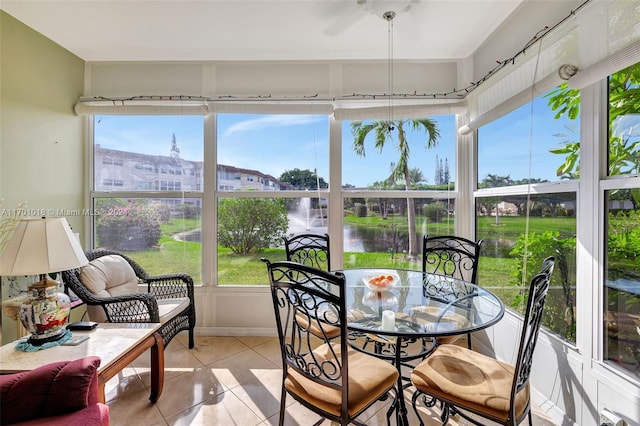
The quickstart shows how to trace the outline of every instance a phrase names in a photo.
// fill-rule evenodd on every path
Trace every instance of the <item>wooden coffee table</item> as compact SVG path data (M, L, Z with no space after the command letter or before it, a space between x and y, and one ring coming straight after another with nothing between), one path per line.
M155 403L162 393L164 378L164 346L162 336L157 332L161 324L153 323L101 323L92 331L73 331L74 336L86 335L90 338L76 346L65 346L61 345L33 352L25 352L15 349L16 341L3 345L0 349L0 374L29 371L51 362L75 360L87 356L97 356L102 360L98 370L99 384L99 395L101 402L106 402L105 393L105 383L117 374L149 348L151 349L151 385L150 400Z

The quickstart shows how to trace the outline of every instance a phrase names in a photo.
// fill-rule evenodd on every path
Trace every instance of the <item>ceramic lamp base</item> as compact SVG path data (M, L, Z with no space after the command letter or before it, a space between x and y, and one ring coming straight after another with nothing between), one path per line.
M57 282L44 278L37 283L32 285L28 288L29 292L29 296L23 303L20 308L20 319L23 325L31 334L28 343L38 346L46 343L58 340L65 335L65 329L70 311L70 298L65 294L57 291Z

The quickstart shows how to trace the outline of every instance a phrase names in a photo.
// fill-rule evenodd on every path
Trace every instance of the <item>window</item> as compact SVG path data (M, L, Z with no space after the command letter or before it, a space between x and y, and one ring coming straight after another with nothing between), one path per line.
M608 174L611 178L601 182L605 188L604 197L606 244L606 255L604 277L604 352L603 356L606 361L623 369L636 377L640 377L640 308L640 186L638 179L640 171L640 112L637 107L639 101L640 77L640 63L612 75L609 79L609 127L607 156ZM628 179L619 179L624 175Z
M217 118L217 184L219 192L216 196L217 210L217 283L223 285L259 284L263 285L269 282L266 269L260 258L266 257L272 260L285 260L282 236L302 232L324 233L328 231L327 205L324 193L328 187L329 165L329 120L327 116L307 115L276 115L220 114Z
M392 132L382 121L344 122L342 134L342 157L344 229L344 266L348 268L359 267L395 267L421 270L421 265L422 235L441 235L454 233L455 204L455 124L453 116L430 117L427 125L409 119L397 121ZM378 132L386 138L381 150L375 147L375 139ZM357 136L362 129L372 129L363 137ZM400 149L400 130L406 144ZM407 166L403 170L404 154L408 157Z
M571 180L577 177L576 170L564 167L570 154L568 147L579 146L579 127L575 121L564 118L556 119L555 112L547 105L549 97L566 95L559 88L478 129L478 190L475 194L476 218L476 238L484 240L479 265L479 284L490 289L499 295L507 308L520 313L526 305L525 295L532 276L540 270L543 259L549 256L556 256L556 266L547 300L542 326L570 342L575 342L577 320L575 305L576 273L576 231L577 184ZM566 178L560 183L551 183L559 180L559 176Z
M112 158L108 157L105 157L102 159L102 163L106 165L110 165L121 166L123 165L123 160L121 159Z
M201 191L201 171L203 167L204 125L203 117L181 116L94 116L94 144L93 153L94 187L91 193L92 207L97 214L92 216L93 222L94 246L112 249L125 253L141 264L150 273L157 274L181 271L190 274L197 283L201 283L201 193L185 197L175 191ZM150 191L174 191L163 196L151 195ZM105 159L120 159L121 165L115 169L116 162ZM195 173L182 173L183 168Z
M94 218L95 246L124 251L152 272L163 268L187 271L198 283L211 281L210 277L201 277L201 237L203 191L212 191L217 214L211 228L215 236L213 282L220 285L265 285L269 281L261 257L277 260L285 259L282 236L306 232L324 233L329 231L329 117L325 115L287 115L221 114L217 116L215 182L204 183L204 119L191 117L143 117L109 116L96 118L94 140L94 189L91 194L95 209L110 213ZM393 138L381 154L368 145L365 158L354 152L350 121L343 123L342 162L343 177L342 196L345 243L343 262L345 267L386 265L420 270L422 235L453 234L455 221L455 121L452 115L431 119L438 132L428 149L429 134L408 124L406 136L411 146L408 175L397 175L391 180L389 164L400 159ZM117 169L103 162L103 158L122 158L124 164ZM121 182L116 191L115 180ZM404 190L409 179L409 191Z

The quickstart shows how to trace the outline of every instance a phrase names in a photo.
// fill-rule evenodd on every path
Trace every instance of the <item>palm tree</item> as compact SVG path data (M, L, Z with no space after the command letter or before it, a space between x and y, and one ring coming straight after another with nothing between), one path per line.
M392 139L392 132L397 131L397 143L396 147L400 155L388 179L393 181L404 180L406 191L411 189L411 180L409 164L410 147L404 128L405 124L409 125L415 131L423 130L428 136L426 148L436 147L439 131L435 122L431 119L424 118L420 119L393 120L368 122L354 121L351 125L354 138L353 147L357 155L365 157L365 140L368 134L374 132L374 146L380 153L386 142ZM417 258L417 241L414 204L413 199L407 197L407 213L409 240L408 256L411 261Z
M421 169L417 168L411 168L409 171L410 179L413 184L418 184L424 182L428 181L427 180L423 173Z

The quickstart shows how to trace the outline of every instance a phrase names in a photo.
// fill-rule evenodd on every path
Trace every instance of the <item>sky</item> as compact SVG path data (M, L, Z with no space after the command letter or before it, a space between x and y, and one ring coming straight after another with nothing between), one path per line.
M256 170L278 178L285 170L300 169L317 170L320 177L329 180L329 160L328 149L329 121L326 116L301 115L273 115L219 114L217 120L218 144L218 163ZM489 174L508 176L515 180L529 177L556 180L556 169L562 162L563 156L549 153L550 148L559 147L564 140L577 140L577 130L572 134L570 127L578 128L578 121L555 120L544 99L527 105L479 130L479 181ZM169 155L174 133L183 160L203 161L204 120L202 116L96 116L95 121L95 143L107 148L157 155ZM386 142L383 151L379 153L374 147L372 134L365 142L365 157L358 156L353 152L350 121L343 123L342 139L343 184L365 187L388 176L392 162L398 162L397 135ZM453 180L455 161L455 116L439 116L430 118L435 121L440 133L437 146L426 149L427 135L423 132L414 132L405 125L410 146L410 168L420 168L428 183L434 183L436 158L448 160ZM529 155L533 161L529 169Z

